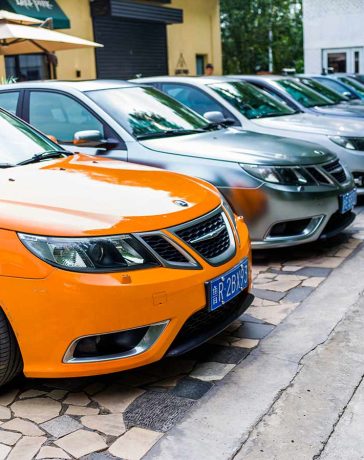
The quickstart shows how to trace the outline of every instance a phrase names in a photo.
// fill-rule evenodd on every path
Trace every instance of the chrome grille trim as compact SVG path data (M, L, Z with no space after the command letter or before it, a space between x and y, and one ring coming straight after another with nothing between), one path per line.
M161 231L155 231L151 232L145 232L132 235L139 240L152 254L161 264L163 266L169 268L192 269L200 269L201 267L199 263L186 251L180 246L171 238ZM149 236L157 236L163 239L182 255L186 262L167 260L162 257L144 238Z
M216 266L223 264L232 258L236 252L236 244L234 234L230 222L221 206L213 211L195 220L167 229L175 236L183 241L186 245L190 247L193 252L197 254L211 265ZM209 219L221 215L225 226L215 234L215 230L202 236L194 240L187 241L178 233L186 230L191 229L210 220ZM228 237L228 247L220 254L214 257L209 258L204 256L194 245L195 245L202 241L207 241L210 239L212 240L220 235L223 230L226 230Z

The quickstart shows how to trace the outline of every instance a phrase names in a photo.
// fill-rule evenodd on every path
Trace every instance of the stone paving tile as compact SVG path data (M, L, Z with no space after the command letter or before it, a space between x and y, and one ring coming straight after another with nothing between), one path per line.
M59 415L61 408L61 404L53 399L47 398L34 398L26 400L20 400L15 402L10 406L15 416L27 419L39 423L41 423L51 419Z
M212 386L214 384L189 377L185 377L178 384L171 392L175 395L180 397L185 398L196 400L200 399Z
M67 415L62 415L40 425L41 428L46 431L54 437L59 438L71 433L77 430L82 428L82 426L79 422Z
M140 460L153 446L160 438L162 434L139 428L133 428L127 432L127 433L112 444L109 450L115 457L126 460Z
M56 447L49 446L45 446L40 449L40 450L37 456L36 455L36 460L51 459L70 459L71 457L65 452L61 449Z
M108 447L103 438L98 434L94 432L83 430L78 430L60 439L55 441L56 445L61 448L65 451L77 458L84 456L91 453L104 450Z
M5 392L1 393L0 394L0 405L3 406L7 406L12 403L15 399L19 391L18 389L13 389L9 390L0 390Z
M30 389L20 394L19 397L21 399L32 398L42 396L47 393L45 391Z
M83 416L91 415L95 415L99 414L100 409L96 408L89 407L75 406L68 406L65 413L66 415Z
M87 406L91 401L85 393L69 393L67 397L63 402L65 404L83 406Z
M124 388L117 386L112 386L107 389L93 396L92 395L92 399L103 407L114 413L124 412L125 410L133 401L144 393L144 390L140 389L130 389Z
M11 450L11 447L8 446L3 444L0 444L0 460L5 460L5 459Z
M215 362L204 362L197 365L194 370L190 373L190 377L198 379L205 381L215 381L220 380L228 374L235 366L234 364L223 364Z
M290 302L301 302L304 300L313 292L314 288L310 287L299 287L290 291L285 298L285 301Z
M177 385L180 380L181 380L182 376L177 376L179 377L168 377L170 378L160 380L150 385L149 386L149 387L153 388L167 388L165 389L173 388Z
M252 292L256 297L270 301L279 302L285 296L285 292L278 292L265 290L257 288L252 288Z
M120 436L127 431L121 414L109 414L107 415L95 415L85 416L81 418L81 422L85 427L101 432L106 435L115 436Z
M187 411L192 406L194 402L188 399L179 397L170 392L160 392L151 390L147 392L132 403L124 413L124 421L127 427L137 426L155 431L167 431L176 423L180 420Z
M47 392L47 396L51 398L56 400L60 400L64 398L67 393L67 391L66 390L56 389L48 393Z
M9 430L19 432L27 436L41 436L45 434L44 431L40 430L38 426L35 423L17 418L15 418L1 425L1 429Z
M0 406L0 420L9 420L11 417L11 412L9 408L8 407Z
M231 346L222 346L217 344L213 344L207 343L194 350L190 352L189 356L193 356L198 362L215 362L225 364L236 364L246 357L247 352L240 348Z
M304 267L299 270L298 274L303 276L312 277L327 277L331 273L332 269L328 268L314 267Z
M302 286L305 287L313 287L315 288L319 286L326 278L322 277L313 277L307 279L302 282Z
M282 303L270 308L262 307L252 307L251 309L252 313L262 320L273 325L277 325L285 319L300 303L284 302ZM235 342L233 346L236 346Z
M13 445L20 439L21 435L20 433L15 433L10 431L0 430L0 443L12 446Z
M238 339L238 340L234 342L234 346L237 347L241 347L247 349L251 349L255 347L259 344L259 340L257 339L250 339L245 338L241 339Z
M236 331L235 331L234 335L241 338L258 339L262 339L274 329L273 325L265 324L261 324L246 322Z
M288 280L276 279L278 280L273 280L267 283L261 284L259 284L259 289L262 290L266 290L278 292L285 292L291 289L296 287L300 284L301 280L296 280L286 279ZM289 274L285 277L288 278Z
M9 460L31 460L37 453L41 447L45 442L47 438L45 437L32 437L26 436L19 440L7 458Z

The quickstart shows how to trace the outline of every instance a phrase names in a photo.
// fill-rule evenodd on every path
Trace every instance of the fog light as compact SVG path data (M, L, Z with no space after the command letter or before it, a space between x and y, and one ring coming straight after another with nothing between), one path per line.
M63 360L66 363L74 363L104 361L118 359L133 356L142 353L151 347L163 332L169 321L163 322L117 332L82 337L74 341L67 350Z

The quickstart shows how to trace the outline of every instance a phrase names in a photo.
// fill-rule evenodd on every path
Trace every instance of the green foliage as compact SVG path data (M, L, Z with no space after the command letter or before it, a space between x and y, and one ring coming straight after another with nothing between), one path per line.
M222 35L223 41L224 67L224 74L246 74L269 70L269 48L271 43L273 59L273 71L280 74L282 69L288 67L294 67L298 72L303 71L303 36L302 13L302 0L221 0Z

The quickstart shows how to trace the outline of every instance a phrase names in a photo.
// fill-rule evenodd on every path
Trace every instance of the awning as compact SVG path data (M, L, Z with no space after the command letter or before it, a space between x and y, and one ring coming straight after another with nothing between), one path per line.
M56 0L0 0L0 8L8 11L38 19L43 21L46 19L51 17L53 20L53 27L56 29L66 29L70 28L70 21L58 4Z

